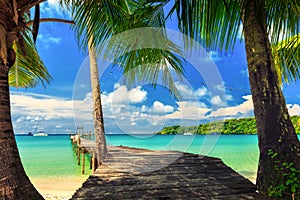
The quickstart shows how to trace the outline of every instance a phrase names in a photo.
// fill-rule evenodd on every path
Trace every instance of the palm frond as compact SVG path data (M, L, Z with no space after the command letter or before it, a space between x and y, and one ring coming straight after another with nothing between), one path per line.
M90 40L92 40L92 45L97 46L110 37L114 32L118 30L120 32L125 29L126 22L130 18L129 14L122 8L119 6L124 4L120 4L121 1L113 0L104 0L100 1L94 0L89 1L71 0L59 1L63 6L71 11L73 19L77 25L72 27L75 31L79 42L79 46L84 49L87 49Z
M219 50L232 51L238 35L239 28L241 24L241 16L243 9L244 1L227 0L218 1L202 0L175 0L173 5L167 17L170 17L174 14L176 14L178 21L178 27L180 31L192 38L200 42L204 46L208 49Z
M276 68L278 72L279 80L280 83L284 83L288 84L295 81L300 79L300 34L298 34L291 37L289 38L280 42L272 47L272 52L275 60Z
M45 87L46 83L49 84L52 78L49 73L47 69L39 56L34 44L33 40L29 32L25 32L23 35L24 46L19 45L22 43L15 43L14 47L16 51L16 61L14 65L10 68L9 75L9 85L13 87L20 88L28 88L38 86L36 85L41 84ZM26 53L24 55L23 48Z
M281 41L286 39L292 37L300 32L300 24L299 20L300 14L300 1L290 0L283 1L277 0L273 0L275 1L266 1L265 5L267 12L267 26L271 41L271 44L275 45Z
M163 8L167 1L155 1L154 3L147 0L138 1L136 0L123 0L85 1L63 1L71 11L76 25L74 28L81 47L86 48L90 39L93 46L97 49L99 54L106 50L105 56L124 67L124 73L128 77L127 84L137 81L147 80L153 82L157 81L160 75L165 75L162 80L174 94L177 94L175 86L168 70L172 68L180 77L183 72L183 60L178 57L179 53L174 44L166 39L166 33L163 31L159 33L159 40L156 34L147 36L152 44L149 46L145 40L139 40L138 37L134 37L134 41L124 37L120 38L116 45L116 41L111 41L108 46L104 45L111 37L120 33L137 28L150 27L165 27L165 18ZM156 49L153 43L159 46L164 45L164 48ZM145 35L141 35L140 38L145 38Z

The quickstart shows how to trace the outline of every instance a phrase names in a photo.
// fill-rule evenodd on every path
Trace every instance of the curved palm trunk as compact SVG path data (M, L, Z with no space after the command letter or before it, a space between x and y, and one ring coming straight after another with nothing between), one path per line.
M0 65L0 103L1 107L0 118L0 147L1 151L0 162L0 199L14 200L16 199L20 200L35 199L44 199L37 191L31 183L24 170L20 159L19 154L14 135L11 121L10 106L9 90L8 83L8 67L4 65Z
M9 92L8 79L8 66L0 65L0 105L1 109L0 116L0 147L1 151L0 162L0 199L13 200L43 199L43 198L37 191L31 183L24 170L20 159L19 154L14 135L11 121L10 104Z
M9 69L15 61L15 53L12 48L14 37L11 32L15 25L10 14L14 13L10 5L12 1L0 1L0 111L0 147L1 151L0 158L0 199L13 200L43 199L43 197L39 194L30 181L25 172L21 162L17 146L14 135L11 118L9 89L8 76Z
M254 108L255 117L257 122L257 130L259 142L260 156L257 177L257 188L263 193L268 193L269 186L276 186L284 180L283 173L278 173L275 167L285 162L288 163L294 162L296 168L300 169L300 144L291 121L282 92L278 84L278 80L274 62L271 52L271 46L269 41L265 23L266 19L264 14L263 5L255 5L257 1L249 0L246 11L243 17L244 32L250 82ZM269 150L279 154L273 158L268 154Z
M96 167L100 165L104 161L107 151L105 134L104 127L104 122L103 117L101 100L100 85L98 75L98 68L95 50L89 43L89 49L88 47L90 62L90 69L91 81L92 93L93 107L94 129L94 134L96 138L96 152L97 165Z

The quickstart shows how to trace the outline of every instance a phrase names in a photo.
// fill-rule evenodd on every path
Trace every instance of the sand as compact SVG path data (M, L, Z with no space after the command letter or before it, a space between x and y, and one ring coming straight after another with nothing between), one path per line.
M36 188L45 199L46 200L66 200L70 199L77 189L81 187L83 182L89 177L86 175L81 175L83 176L75 177L59 177L31 178L31 181Z

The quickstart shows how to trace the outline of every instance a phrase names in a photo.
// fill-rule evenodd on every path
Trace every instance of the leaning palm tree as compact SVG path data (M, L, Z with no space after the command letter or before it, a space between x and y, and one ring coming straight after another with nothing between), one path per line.
M34 86L40 81L45 82L41 78L42 76L46 77L46 82L51 79L48 73L45 69L41 60L37 57L37 53L30 38L29 38L26 26L26 15L25 11L30 8L30 1L0 1L0 85L0 102L1 106L0 123L0 147L2 151L0 158L1 165L0 174L1 179L0 184L0 199L42 199L42 197L36 190L31 183L25 172L20 159L11 121L9 89L9 83L13 86L17 87ZM31 55L24 55L25 51Z
M94 127L94 133L96 140L96 148L94 153L93 151L93 158L96 159L94 163L92 163L96 166L92 166L95 168L100 165L101 165L104 160L106 156L107 150L105 134L104 125L104 120L103 115L101 98L100 83L99 79L98 70L97 57L95 49L92 45L93 44L89 43L88 52L89 52L90 68L90 73L92 92L93 111Z
M200 0L196 1L190 0L175 0L169 16L175 11L178 18L178 25L180 30L184 33L196 39L209 49L213 49L231 51L238 37L238 29L243 24L243 33L245 40L249 77L254 108L254 112L257 123L257 130L259 142L260 156L256 183L260 192L267 193L275 187L286 183L287 177L285 172L278 172L278 168L285 168L283 163L290 164L295 169L300 169L300 144L289 116L284 97L278 82L278 77L275 66L274 55L270 46L278 43L285 38L295 37L298 41L300 29L299 17L300 15L300 2L291 0L284 1L262 0L236 0L220 1ZM280 55L283 62L279 62L282 67L289 70L294 75L299 78L299 68L294 68L297 54L299 63L299 48L291 48L287 49L288 45L280 45ZM290 188L293 194L295 189ZM299 172L296 177L300 178Z

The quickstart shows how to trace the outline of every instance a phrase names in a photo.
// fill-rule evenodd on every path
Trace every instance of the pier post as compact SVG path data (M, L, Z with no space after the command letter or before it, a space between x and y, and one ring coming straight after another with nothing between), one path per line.
M80 147L78 145L77 154L78 165L80 165Z
M84 174L85 162L85 153L83 150L82 155L82 174Z
M91 153L90 155L90 169L92 169L92 168L93 162L92 164L93 157Z

